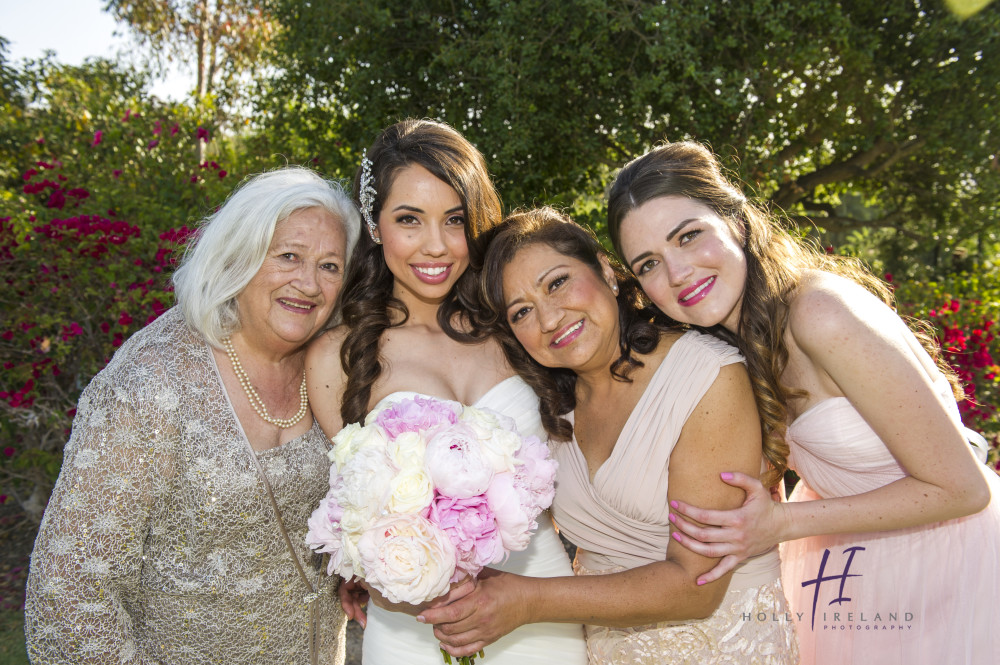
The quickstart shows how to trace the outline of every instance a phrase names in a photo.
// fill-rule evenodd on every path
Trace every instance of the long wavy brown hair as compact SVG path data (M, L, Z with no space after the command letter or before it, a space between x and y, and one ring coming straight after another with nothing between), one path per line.
M509 325L503 293L503 272L521 250L529 246L544 245L565 256L579 260L603 279L601 256L609 260L618 283L619 337L620 357L611 365L611 373L617 380L630 381L629 375L644 364L632 353L646 354L654 351L664 330L682 328L649 303L634 276L604 250L592 232L551 207L515 211L488 235L488 249L480 280L483 304L481 313L483 324L499 342L513 368L534 390L539 398L542 423L552 439L566 442L572 437L572 425L563 416L575 408L576 375L570 369L545 367L533 359L518 342Z
M807 393L789 388L780 381L788 361L788 349L784 340L788 319L790 297L808 270L817 269L843 276L865 287L889 306L893 306L892 292L886 284L874 276L856 259L825 254L813 244L795 239L779 225L777 220L747 198L725 174L717 157L703 145L693 142L677 142L663 145L627 164L618 174L608 193L608 217L610 236L616 251L621 252L621 224L628 213L651 199L667 196L679 196L701 202L726 221L742 243L747 265L746 282L742 297L739 321L735 335L718 324L706 330L739 348L746 360L761 421L764 455L771 467L762 480L772 486L780 480L787 468L788 446L785 439L789 400ZM913 331L954 386L954 372L942 361L933 340L918 329Z
M367 150L376 194L371 216L376 221L398 172L411 165L419 165L454 189L463 204L470 265L440 306L437 315L438 322L449 336L462 343L482 342L487 335L478 323L478 273L482 266L483 246L479 239L484 232L498 224L502 216L501 202L491 180L483 155L458 132L447 124L429 120L406 119L385 129ZM381 245L375 243L363 223L358 244L347 270L341 296L343 319L348 331L341 348L341 363L348 378L340 410L344 424L362 421L368 411L372 387L384 368L379 352L382 333L389 328L404 324L409 315L404 303L392 296L394 278L385 261ZM354 178L353 197L360 207L360 167Z

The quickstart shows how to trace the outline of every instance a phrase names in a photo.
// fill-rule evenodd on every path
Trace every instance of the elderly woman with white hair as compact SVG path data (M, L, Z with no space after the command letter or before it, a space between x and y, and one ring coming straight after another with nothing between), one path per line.
M343 663L345 619L332 580L323 575L304 541L309 514L328 489L327 439L312 417L304 383L305 344L332 322L346 261L358 237L359 215L341 186L294 166L258 175L246 181L206 223L173 278L178 305L129 339L82 393L61 471L39 531L31 563L25 608L27 649L33 663L297 663L313 665Z

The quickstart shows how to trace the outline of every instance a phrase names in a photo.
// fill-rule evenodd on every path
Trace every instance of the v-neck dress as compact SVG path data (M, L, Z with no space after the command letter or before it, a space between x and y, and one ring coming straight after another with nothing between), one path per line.
M554 454L559 463L553 516L562 534L577 546L576 574L603 574L621 571L664 560L670 539L669 507L667 495L670 457L683 427L724 366L743 361L737 350L718 339L694 331L683 334L667 353L626 422L609 458L598 469L591 480L586 460L575 440L555 447ZM590 664L657 664L661 663L790 665L798 662L794 627L789 619L779 576L779 555L776 549L742 563L732 576L728 592L717 610L709 618L680 622L667 622L624 629L586 625Z

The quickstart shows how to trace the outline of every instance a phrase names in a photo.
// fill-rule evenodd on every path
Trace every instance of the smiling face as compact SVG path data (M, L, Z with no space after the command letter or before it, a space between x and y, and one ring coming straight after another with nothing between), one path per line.
M738 327L742 295L746 284L746 258L741 245L730 225L703 203L686 197L666 196L651 199L629 212L623 220L621 227L621 245L624 260L638 278L643 289L652 301L667 315L678 321L704 327L719 324L734 333Z
M608 367L619 355L619 329L618 306L612 287L615 283L614 274L605 257L601 256L602 274L597 274L591 267L577 259L562 254L546 244L536 243L520 249L503 269L503 294L507 320L515 336L527 352L543 366L570 369L578 374L593 371L606 372Z
M342 284L346 248L346 236L341 222L324 208L311 207L296 211L277 224L262 266L236 299L239 308L242 335L279 352L298 349L325 325L331 315Z
M386 263L394 277L393 295L409 305L416 301L433 304L441 303L469 265L469 252L465 234L465 210L458 193L449 185L432 174L422 166L414 164L401 169L396 175L379 214L378 230Z

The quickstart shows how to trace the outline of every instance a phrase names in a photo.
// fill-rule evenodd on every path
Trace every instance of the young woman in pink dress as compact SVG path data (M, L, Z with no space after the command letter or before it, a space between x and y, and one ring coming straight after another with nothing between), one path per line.
M789 442L789 465L802 477L788 502L774 502L758 479L736 472L728 482L748 491L743 507L730 511L704 510L682 502L672 503L675 538L693 551L723 560L700 580L710 581L745 557L782 542L783 581L797 626L803 663L968 663L996 663L1000 657L1000 635L993 626L1000 596L1000 478L977 460L959 416L950 378L890 306L887 289L857 265L815 252L790 237L725 178L716 157L695 142L661 146L623 168L609 192L609 226L614 245L649 296L666 315L736 344L748 361L766 439Z

